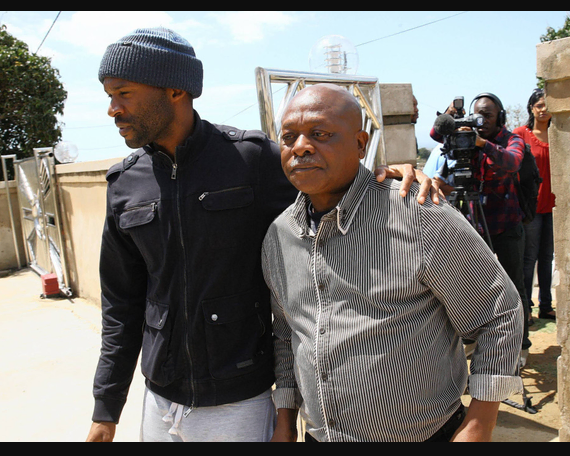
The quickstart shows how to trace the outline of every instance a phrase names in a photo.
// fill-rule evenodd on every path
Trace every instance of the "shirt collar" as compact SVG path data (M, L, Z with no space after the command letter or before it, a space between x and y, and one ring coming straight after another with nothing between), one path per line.
M508 131L506 127L504 126L502 126L502 127L497 134L491 141L494 143L501 140L504 136L508 134Z
M342 235L346 235L353 222L354 218L371 182L374 178L373 174L360 163L357 174L351 185L339 202L330 212L323 216L322 220L329 220L334 218L338 228ZM291 217L294 222L294 229L299 237L314 235L316 234L311 230L307 212L310 204L310 197L306 194L300 191L292 208Z

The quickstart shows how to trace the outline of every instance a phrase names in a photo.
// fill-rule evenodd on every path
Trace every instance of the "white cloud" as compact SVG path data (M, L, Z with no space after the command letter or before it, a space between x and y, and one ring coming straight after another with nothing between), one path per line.
M187 37L195 48L207 44L228 44L227 33L230 37L229 42L247 44L261 41L270 33L283 30L298 20L292 13L275 11L251 11L196 13L187 12L141 11L79 11L71 13L68 12L60 17L50 33L49 40L43 45L41 54L64 59L51 48L57 48L56 43L71 45L66 51L66 58L73 58L74 50L101 57L108 45L138 28L162 26L170 28ZM53 18L38 17L38 13L31 12L24 16L8 16L11 33L30 44L31 52L35 50L53 23Z
M268 31L282 30L296 21L294 16L285 12L273 11L238 11L236 12L217 12L212 14L219 24L228 28L234 40L239 43L251 43L261 41Z
M52 38L78 46L90 53L96 55L102 55L109 44L140 27L154 27L158 26L171 27L174 20L167 12L153 11L77 11L67 20L60 20L57 27L52 32Z

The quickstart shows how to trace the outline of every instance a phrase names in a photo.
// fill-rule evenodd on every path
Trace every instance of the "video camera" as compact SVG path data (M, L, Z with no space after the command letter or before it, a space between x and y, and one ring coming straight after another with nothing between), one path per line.
M460 96L453 99L453 105L457 113L453 116L446 114L439 114L434 124L434 131L443 137L442 155L447 155L447 168L454 179L451 184L454 188L449 197L449 202L461 210L471 223L473 227L483 235L491 249L493 249L482 206L486 203L486 198L481 199L480 194L476 186L478 180L474 177L473 166L473 159L478 156L480 150L476 148L476 133L472 129L482 126L484 122L483 116L479 114L470 115L466 117L461 117L464 112L464 98ZM464 130L458 130L462 127L470 127ZM449 164L449 160L453 160L455 164Z
M471 181L473 174L471 167L471 160L475 157L478 152L475 148L476 146L476 132L470 129L479 127L483 125L484 119L480 114L476 114L465 117L460 117L464 112L464 99L462 96L454 97L453 105L457 113L453 117L448 114L442 114L437 117L434 126L434 131L443 137L442 155L446 155L450 160L454 160L455 164L451 169L454 179L455 186L462 186L472 183ZM462 127L469 127L469 130L458 130Z
M460 96L453 99L453 105L457 112L454 117L447 114L442 114L437 117L434 126L436 132L444 137L444 141L442 150L450 159L454 160L471 159L475 148L476 138L476 133L471 130L457 130L462 127L476 128L483 125L484 119L480 114L476 114L461 118L459 113L464 113L464 98Z

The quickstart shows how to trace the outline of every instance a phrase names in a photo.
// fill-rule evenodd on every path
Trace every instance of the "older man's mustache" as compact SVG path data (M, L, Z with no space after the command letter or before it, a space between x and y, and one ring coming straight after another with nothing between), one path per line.
M313 155L306 155L302 156L295 156L289 163L289 168L307 168L315 166L318 166L318 161L314 159Z

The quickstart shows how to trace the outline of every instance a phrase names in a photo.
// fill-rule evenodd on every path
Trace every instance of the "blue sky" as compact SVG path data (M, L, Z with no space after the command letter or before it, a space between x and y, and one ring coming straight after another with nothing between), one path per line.
M359 59L358 75L378 78L382 83L410 83L419 103L420 117L416 126L416 136L420 147L432 148L435 144L428 135L438 110L442 111L456 95L463 95L467 106L479 92L490 91L500 97L505 107L525 105L536 83L536 46L548 27L560 28L564 23L567 11L404 11L269 11L265 12L183 11L111 11L62 11L54 24L58 11L0 11L0 20L12 35L28 44L31 51L51 58L68 93L63 118L63 140L74 143L79 149L78 162L125 156L130 152L107 113L108 100L97 77L98 67L106 46L139 27L162 25L178 32L192 44L204 67L204 90L202 96L195 100L195 108L204 119L245 129L259 129L260 125L254 71L256 67L303 71L309 71L309 54L313 46L325 35L342 35L356 47Z

